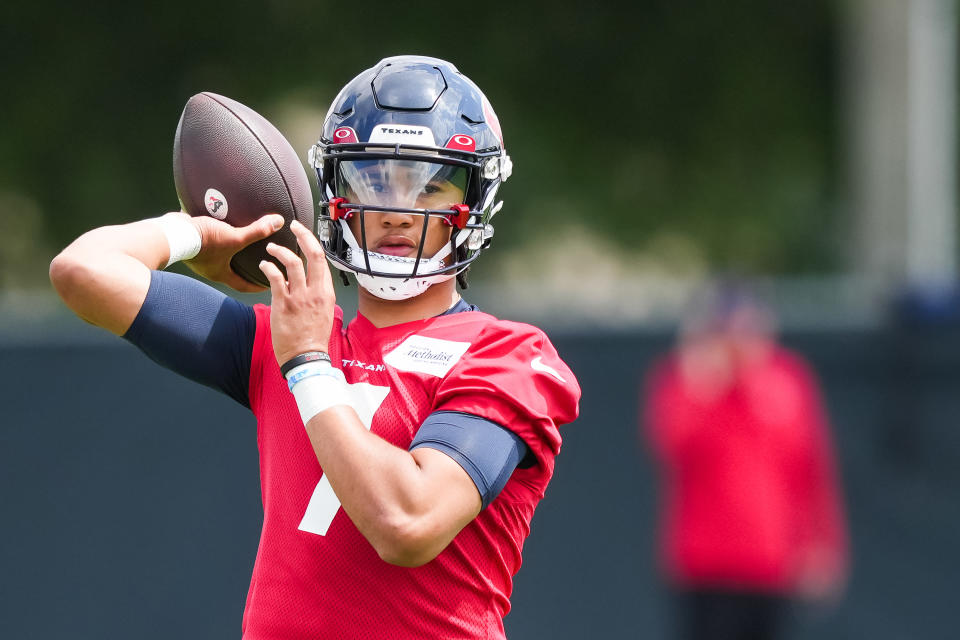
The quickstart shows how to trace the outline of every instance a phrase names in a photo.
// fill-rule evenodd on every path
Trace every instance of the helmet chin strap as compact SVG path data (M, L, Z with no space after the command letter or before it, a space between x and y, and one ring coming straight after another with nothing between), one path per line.
M430 258L421 257L417 271L433 275L402 278L398 277L375 276L365 273L367 266L364 254L369 261L370 270L375 272L395 274L399 276L412 273L417 262L416 258L389 255L361 249L345 219L340 221L343 236L349 247L346 258L354 268L350 269L356 276L358 284L373 295L381 299L394 301L408 299L419 295L432 285L455 277L455 273L434 273L444 268L443 260L452 252L451 242L445 243L444 247ZM465 238L465 233L463 238L458 239L458 246Z

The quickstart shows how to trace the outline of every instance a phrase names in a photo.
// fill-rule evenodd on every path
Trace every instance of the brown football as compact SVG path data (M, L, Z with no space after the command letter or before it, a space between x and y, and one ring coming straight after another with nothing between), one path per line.
M238 227L250 224L265 214L276 213L283 215L286 225L268 238L250 245L233 256L230 265L237 274L250 282L265 286L269 284L258 265L262 259L269 259L283 268L264 248L271 241L300 253L289 225L294 218L309 228L313 228L313 200L307 175L294 149L275 126L250 108L232 99L208 91L192 96L186 104L176 130L173 153L173 168L175 187L183 210L193 216L208 215Z

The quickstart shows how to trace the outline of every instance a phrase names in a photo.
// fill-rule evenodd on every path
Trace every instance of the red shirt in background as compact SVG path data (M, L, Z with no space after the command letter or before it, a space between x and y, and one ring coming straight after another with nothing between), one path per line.
M646 431L661 468L661 545L664 568L675 583L688 587L729 588L790 593L828 591L844 578L847 559L847 534L826 417L814 374L799 356L772 344L766 356L747 367L723 368L718 380L692 380L689 364L678 351L656 363L647 380L645 412Z

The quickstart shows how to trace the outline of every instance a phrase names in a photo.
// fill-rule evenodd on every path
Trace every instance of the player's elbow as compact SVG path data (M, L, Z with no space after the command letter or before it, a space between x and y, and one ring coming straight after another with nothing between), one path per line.
M442 541L435 538L423 524L415 519L407 518L384 524L376 538L372 543L380 558L386 562L393 565L410 568L421 566L433 560L443 549L448 541Z
M79 294L85 284L90 282L94 277L85 261L68 247L54 258L50 263L49 276L54 289L67 305L73 308L72 299Z

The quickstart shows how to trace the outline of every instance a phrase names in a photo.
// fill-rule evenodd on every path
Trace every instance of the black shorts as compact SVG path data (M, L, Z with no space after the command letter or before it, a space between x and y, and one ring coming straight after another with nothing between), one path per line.
M784 595L758 592L728 590L712 588L686 588L676 590L676 638L686 640L771 640L781 637L785 615L788 610L788 599Z

